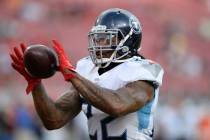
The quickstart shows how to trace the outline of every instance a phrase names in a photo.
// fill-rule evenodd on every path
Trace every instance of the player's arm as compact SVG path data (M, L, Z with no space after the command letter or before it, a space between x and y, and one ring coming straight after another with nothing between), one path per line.
M121 88L117 90L112 90L100 87L79 75L77 74L76 73L76 78L71 78L70 80L71 82L74 86L85 99L97 108L113 116L121 116L135 111L142 107L152 99L153 99L154 95L154 90L153 86L144 81L138 81L131 83L127 84L126 86Z
M68 121L74 118L81 110L81 106L79 94L77 92L73 87L70 88L72 89L63 95L57 100L55 102L47 95L43 85L40 82L40 84L36 86L32 92L32 94L36 110L44 125L48 130L56 129L60 128L65 125Z
M12 59L12 63L11 64L13 68L23 76L28 83L28 85L26 89L26 93L28 94L32 91L34 102L36 109L43 123L47 129L55 129L61 127L66 124L66 122L73 118L75 116L80 112L81 108L80 99L79 95L73 87L71 87L69 92L65 94L61 97L55 102L54 102L48 97L42 84L41 83L41 79L33 78L25 71L23 60L23 56L25 49L26 51L26 46L23 44L21 44L20 47L16 47L14 48L14 52L10 53L11 59Z
M113 116L119 116L124 115L128 113L133 112L137 110L143 106L148 102L154 97L154 87L149 84L143 81L139 81L131 83L122 88L118 90L113 90L107 89L100 87L88 80L84 78L75 72L74 68L71 64L66 55L63 48L62 47L57 41L53 41L54 45L53 47L58 55L59 59L60 66L59 69L60 71L63 75L66 81L70 81L72 84L83 97L93 105L104 112L105 112Z

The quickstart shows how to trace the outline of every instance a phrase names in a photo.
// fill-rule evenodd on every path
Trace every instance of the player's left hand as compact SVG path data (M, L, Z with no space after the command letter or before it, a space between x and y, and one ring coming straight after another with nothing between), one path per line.
M24 77L28 83L28 85L26 89L26 93L29 94L41 81L41 79L37 79L30 76L26 71L24 66L23 57L24 52L26 48L27 47L23 44L20 44L21 51L16 47L14 47L14 53L10 53L10 56L13 62L11 63L12 67Z
M54 40L53 41L53 47L57 54L59 59L59 70L63 75L65 80L68 81L72 78L75 77L75 69L71 63L70 62L62 46L58 41Z

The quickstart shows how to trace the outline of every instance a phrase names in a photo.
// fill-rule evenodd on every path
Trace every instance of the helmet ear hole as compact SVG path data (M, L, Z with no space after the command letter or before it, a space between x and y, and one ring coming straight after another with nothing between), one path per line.
M127 53L129 54L130 52L130 51L128 46L122 46L120 50L117 51L117 54L120 56L122 56ZM129 57L130 57L131 56L129 56Z
M122 48L122 52L125 53L127 53L129 51L129 47L127 46L123 46Z

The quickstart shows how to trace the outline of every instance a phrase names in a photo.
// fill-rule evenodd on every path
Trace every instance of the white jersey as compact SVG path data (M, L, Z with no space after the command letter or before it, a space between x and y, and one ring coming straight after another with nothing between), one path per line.
M94 65L89 57L84 58L78 61L76 71L81 75L96 84L102 87L109 89L116 90L122 87L131 82L140 80L144 80L152 82L156 86L154 95L154 99L141 108L137 111L126 115L121 117L115 118L101 111L90 104L84 102L82 108L86 115L88 119L88 130L91 140L152 140L153 138L154 125L153 124L153 117L156 105L157 105L159 90L159 86L162 84L163 70L159 64L151 62L150 60L144 59L139 58L141 57L134 56L130 60L123 63L106 72L101 75L98 74L98 68Z

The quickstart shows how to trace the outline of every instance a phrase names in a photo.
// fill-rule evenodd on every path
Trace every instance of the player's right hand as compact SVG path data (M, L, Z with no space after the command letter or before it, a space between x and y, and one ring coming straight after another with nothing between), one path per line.
M62 46L58 41L54 40L53 41L53 47L57 54L59 59L59 70L63 75L65 80L68 81L72 78L76 77L75 76L75 70L74 66L70 63L70 61L67 56Z
M26 71L24 66L23 57L24 51L26 50L26 46L24 44L20 44L20 45L19 49L18 47L14 47L13 50L15 52L11 53L10 52L10 56L12 60L12 63L11 64L14 69L18 72L27 80L28 84L27 88L26 89L26 93L29 94L35 87L36 86L41 82L41 79L32 78ZM21 48L21 52L20 50Z

